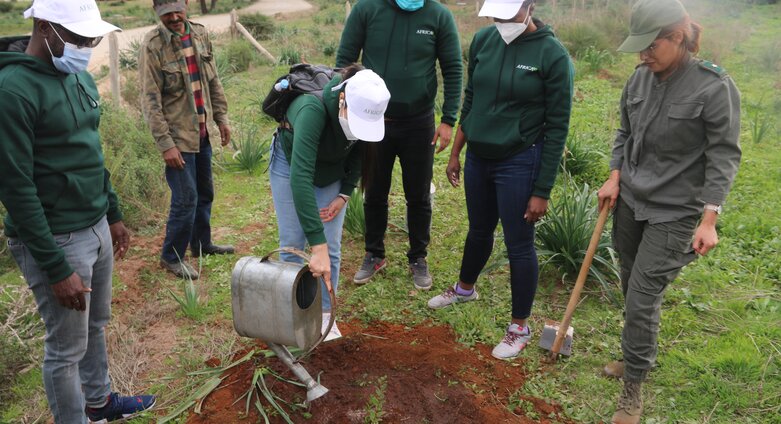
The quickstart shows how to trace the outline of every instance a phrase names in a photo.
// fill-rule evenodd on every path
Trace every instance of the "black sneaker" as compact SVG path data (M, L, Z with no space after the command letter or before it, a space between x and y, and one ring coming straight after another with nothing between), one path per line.
M103 423L132 417L142 412L151 409L154 405L157 399L152 395L142 395L122 397L117 393L111 393L108 397L108 402L103 408L94 408L86 407L85 412L90 422L94 424Z
M385 268L387 264L385 258L374 257L371 253L366 253L361 267L355 275L353 280L356 284L361 285L367 283L371 277L381 270Z
M426 258L418 258L414 263L410 263L410 270L413 275L413 280L415 288L422 290L428 290L432 287L432 283L433 279L428 269Z

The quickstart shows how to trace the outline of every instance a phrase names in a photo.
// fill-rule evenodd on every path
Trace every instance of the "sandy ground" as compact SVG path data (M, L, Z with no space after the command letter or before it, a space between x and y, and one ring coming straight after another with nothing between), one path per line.
M250 13L262 13L266 15L273 15L281 13L291 13L305 11L311 9L312 5L303 0L261 0L243 9L239 10L239 14ZM193 17L192 21L204 24L211 32L221 32L229 30L230 24L230 16L227 14L207 15ZM89 66L89 71L96 72L104 65L109 65L109 43L107 39L102 42L94 49ZM145 33L154 28L155 25L130 29L117 33L120 51L125 48L134 40L141 40Z

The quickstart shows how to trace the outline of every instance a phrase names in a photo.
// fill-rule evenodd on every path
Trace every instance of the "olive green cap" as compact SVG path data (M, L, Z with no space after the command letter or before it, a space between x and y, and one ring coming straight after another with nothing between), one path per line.
M623 43L619 46L618 51L622 52L633 53L640 52L649 47L657 37L659 33L662 29L683 19L687 14L686 10L679 0L640 0L633 6L630 21L630 34Z

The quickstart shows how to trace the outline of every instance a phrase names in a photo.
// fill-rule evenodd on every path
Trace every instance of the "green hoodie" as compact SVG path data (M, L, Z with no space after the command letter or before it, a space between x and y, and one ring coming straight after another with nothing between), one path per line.
M6 40L0 40L0 149L0 200L8 212L5 218L5 234L10 237L18 237L29 250L39 267L46 272L52 284L63 280L74 272L52 235L82 230L96 223L107 213L109 224L122 220L116 195L111 188L108 172L105 168L98 128L100 113L97 89L90 74L85 72L75 75L61 74L52 65L17 50L18 44L11 44Z
M361 175L362 151L360 144L346 139L338 118L338 96L340 91L330 91L342 81L341 75L336 75L324 88L322 101L313 95L301 95L294 100L287 110L287 119L292 129L280 129L280 139L284 153L290 165L290 181L293 199L299 220L310 245L326 243L324 232L314 192L314 186L323 187L341 180L340 193L350 195L354 190Z
M472 41L469 54L468 81L460 119L462 130L466 136L468 149L474 154L484 159L500 159L509 157L527 148L542 137L543 142L540 172L534 186L533 195L548 199L557 174L568 131L572 103L574 70L567 51L555 37L550 27L535 19L538 28L535 32L521 35L507 46L495 26L485 27L477 32Z
M360 0L353 8L345 24L336 58L336 66L343 67L361 59L362 64L383 77L391 97L385 116L389 118L402 118L414 116L432 111L437 92L436 62L438 61L443 74L444 100L442 107L442 122L454 126L461 98L463 67L459 35L452 15L449 10L437 1L427 0L421 9L411 12L401 10L393 0Z

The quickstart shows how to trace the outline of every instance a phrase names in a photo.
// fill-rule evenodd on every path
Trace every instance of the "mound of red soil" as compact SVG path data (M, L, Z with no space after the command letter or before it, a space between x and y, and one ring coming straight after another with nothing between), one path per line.
M382 421L389 423L500 423L509 422L526 423L571 422L560 416L560 407L539 399L523 396L523 408L508 409L511 395L523 386L526 379L521 358L513 362L497 361L490 356L490 347L480 345L471 349L459 344L450 328L441 326L422 326L411 328L400 325L377 323L367 327L354 323L339 323L343 338L321 344L302 364L315 378L321 370L320 381L330 392L311 404L308 409L289 413L293 422L324 423L363 423L371 411L382 411ZM228 370L221 386L204 400L200 416L193 412L187 423L250 423L262 422L252 400L249 415L244 415L247 398L242 398L250 387L256 367L265 366L290 379L295 379L289 369L276 358L264 358L260 354L252 360ZM279 397L293 403L301 403L306 395L305 389L279 380L272 376L265 376L266 385ZM277 423L285 422L275 415L270 421ZM271 410L265 399L260 399L267 411Z

